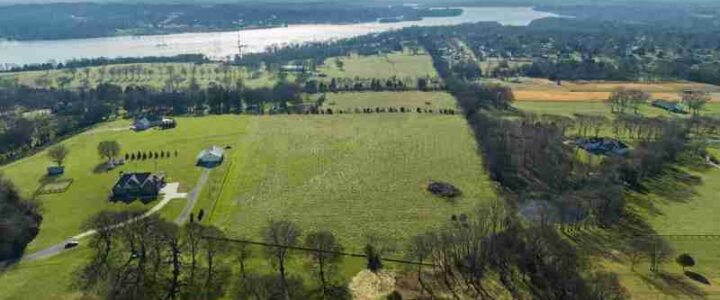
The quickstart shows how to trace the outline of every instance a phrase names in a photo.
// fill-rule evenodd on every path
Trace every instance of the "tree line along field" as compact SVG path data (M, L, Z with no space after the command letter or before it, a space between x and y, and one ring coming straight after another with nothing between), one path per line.
M178 63L139 63L137 64L123 64L84 68L41 71L31 71L0 74L0 82L6 85L15 83L33 87L47 88L51 87L60 88L80 88L86 85L93 87L101 83L111 83L125 87L129 85L147 86L156 89L161 89L167 86L169 80L174 80L177 87L189 88L192 78L195 78L200 88L205 88L212 82L229 85L235 85L238 80L242 80L244 85L251 87L259 87L272 86L276 81L275 75L264 70L252 71L239 67L214 63L204 64Z
M240 79L245 86L253 88L270 87L283 78L292 81L299 75L293 73L281 75L279 71L266 68L251 70L243 67L214 63L199 64L185 63L134 63L82 68L71 68L59 70L17 72L13 73L0 73L0 86L16 84L40 88L63 88L72 89L88 86L93 87L101 83L110 83L125 87L130 85L145 86L155 89L165 89L172 80L174 86L185 89L189 88L193 77L201 90L211 83L234 87ZM396 78L414 83L417 78L426 77L433 78L437 77L430 58L426 53L413 53L406 51L380 55L363 56L355 55L327 59L323 65L318 66L314 74L323 74L321 80L333 78L370 78L381 79Z
M177 119L178 127L171 130L128 131L128 120L107 123L62 142L71 149L64 178L73 178L75 183L64 193L39 196L45 212L40 234L25 252L30 253L60 242L80 232L81 223L100 210L149 209L155 203L111 204L106 197L120 171L163 171L170 182L180 182L180 190L186 192L193 187L201 171L195 164L195 157L200 150L211 145L231 146L223 166L213 170L194 211L205 210L207 215L203 222L220 226L232 237L258 238L260 228L272 220L286 219L297 223L303 230L326 229L335 233L348 251L359 252L370 234L392 239L400 251L409 237L443 224L454 214L469 213L480 201L494 201L496 197L476 152L473 137L461 116L407 113L403 114L381 114L238 116L228 115ZM39 298L74 298L78 296L67 286L72 272L88 256L82 247L46 260L23 263L2 275L0 286L8 300L20 295L35 295ZM179 151L178 157L133 162L107 173L93 171L103 162L96 152L97 143L106 140L117 140L125 151ZM42 152L33 156L0 168L27 195L32 194L44 178L45 168L52 164ZM461 188L464 195L453 203L426 192L428 180L447 181ZM414 99L422 106L427 101L449 101L450 96L440 93L411 93L405 99ZM171 221L179 214L186 201L174 200L159 213ZM342 267L343 274L349 276L364 268L361 261L348 260ZM56 274L45 289L27 289L27 283L46 279L48 272ZM356 93L328 97L331 101L340 103L372 94ZM399 107L392 96L386 103ZM260 263L257 268L270 268Z

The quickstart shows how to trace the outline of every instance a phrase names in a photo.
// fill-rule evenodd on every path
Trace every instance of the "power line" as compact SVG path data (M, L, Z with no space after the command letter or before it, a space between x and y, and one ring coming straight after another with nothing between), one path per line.
M364 254L362 254L325 250L318 249L296 246L290 246L260 242L255 241L225 238L214 237L208 236L203 236L204 239L247 244L268 247L282 248L301 251L310 252L333 254L352 257L363 258L368 257ZM390 258L384 258L384 257L380 259L383 261L398 263L403 264L419 265L428 266L435 266L432 264L412 261L400 259Z

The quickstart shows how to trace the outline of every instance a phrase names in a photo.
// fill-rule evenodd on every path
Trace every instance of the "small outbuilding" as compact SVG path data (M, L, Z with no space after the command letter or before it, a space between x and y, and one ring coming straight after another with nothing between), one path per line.
M163 118L156 115L148 115L139 117L134 120L131 129L135 131L142 131L150 129L155 127L159 127L163 129L170 129L176 127L176 120L169 118Z
M666 110L673 113L683 114L687 114L688 113L687 109L682 103L663 100L661 99L657 99L659 100L654 100L651 104L652 106Z
M225 149L221 147L217 146L213 146L211 147L200 152L200 153L197 157L197 166L212 167L219 165L223 162Z
M47 175L50 176L58 176L64 174L64 167L62 166L51 166L47 168Z

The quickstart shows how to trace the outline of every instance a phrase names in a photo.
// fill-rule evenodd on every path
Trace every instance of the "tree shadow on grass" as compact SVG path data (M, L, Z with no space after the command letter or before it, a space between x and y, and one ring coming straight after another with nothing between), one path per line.
M707 278L700 274L695 272L689 271L685 271L684 273L686 277L687 277L697 282L707 285L711 285L711 283Z
M110 170L108 167L107 162L104 162L100 163L93 168L93 173L98 174L105 173L109 171Z
M647 181L644 184L645 189L669 201L676 202L689 202L698 194L694 188L702 184L702 178L679 169L675 168L669 168L661 175Z
M661 272L651 276L643 275L639 276L643 281L659 291L660 293L676 297L705 298L706 293L694 285L689 282L683 277L679 275L673 275L665 272Z

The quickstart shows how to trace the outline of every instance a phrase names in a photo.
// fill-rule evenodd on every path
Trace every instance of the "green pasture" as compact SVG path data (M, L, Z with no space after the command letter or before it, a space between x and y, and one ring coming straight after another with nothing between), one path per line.
M417 54L413 54L406 51L379 55L365 56L353 55L345 57L331 58L327 59L322 66L318 67L317 72L325 74L329 77L344 78L353 78L357 77L364 78L389 78L394 76L400 78L410 77L415 78L428 76L436 78L437 74L433 66L431 57L427 53ZM339 68L336 62L338 60L342 61L342 68Z
M370 115L355 114L326 116L280 116L255 118L249 134L234 152L244 154L232 156L232 169L221 192L211 221L227 231L229 235L257 238L261 228L271 220L287 219L295 222L306 231L323 229L333 231L349 250L360 251L368 235L380 235L401 243L411 236L442 224L453 214L467 213L480 201L487 201L495 198L491 185L483 170L471 133L460 116L421 115L413 114L388 114ZM463 197L453 202L438 198L425 191L429 180L447 181L457 186L465 193ZM224 176L218 172L212 176Z
M376 107L385 108L396 107L394 108L404 107L410 109L420 108L427 109L456 109L457 104L452 96L446 93L409 91L405 92L379 92L357 93L346 93L326 94L327 99L323 106L329 108L347 110L353 110L356 108L374 108Z
M113 204L107 200L109 190L120 172L141 171L164 172L170 182L180 182L181 191L188 192L195 184L202 170L195 166L195 157L200 150L211 145L230 146L224 164L213 170L194 210L196 216L201 208L207 213L202 222L222 227L230 237L260 238L259 232L271 220L287 219L298 224L304 232L329 230L335 233L348 252L360 252L369 235L376 235L394 242L398 250L394 257L402 257L408 239L413 235L446 224L453 214L469 213L480 201L494 201L496 197L491 183L484 171L472 134L461 115L386 114L236 116L231 115L188 118L177 118L178 127L170 130L129 131L130 120L121 120L103 124L64 141L71 151L63 178L73 178L73 184L63 193L39 196L44 218L39 236L29 246L28 253L46 248L80 232L82 223L100 210L149 209L156 203ZM0 275L0 299L30 298L35 299L73 299L81 296L72 289L72 273L90 254L83 245L71 251L45 260L20 263ZM99 171L98 167L103 161L96 152L97 143L106 140L117 140L125 152L150 151L178 151L178 157L133 162L109 172ZM43 152L0 168L20 189L28 197L45 181L45 168L52 164ZM358 99L367 103L385 103L392 106L429 102L433 105L451 104L452 98L442 93L378 93L375 101L370 93L355 93L328 95L337 105ZM434 196L425 190L430 180L450 182L460 188L464 195L453 202ZM179 215L187 201L176 198L158 213L162 217L172 221ZM364 267L362 259L347 258L340 269L343 278L348 279ZM290 272L298 275L306 273L304 259L292 262ZM251 270L270 271L266 261L257 258L251 264ZM44 282L44 289L29 289L31 282Z

